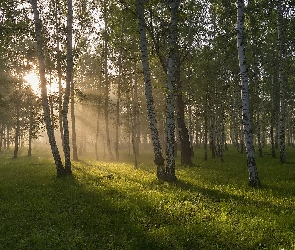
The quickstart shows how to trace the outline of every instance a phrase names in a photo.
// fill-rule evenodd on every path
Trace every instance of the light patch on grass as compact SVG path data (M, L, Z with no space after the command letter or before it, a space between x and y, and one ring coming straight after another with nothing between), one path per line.
M41 156L31 158L22 156L14 161L8 156L1 156L0 173L0 221L0 245L2 249L246 249L294 249L295 207L294 193L295 185L289 178L295 174L294 165L283 165L274 164L272 159L264 158L258 169L263 185L261 189L253 189L247 186L247 170L241 164L244 160L244 155L237 155L230 151L224 155L226 160L223 164L217 159L210 159L206 162L202 161L197 151L195 161L197 166L189 168L180 166L178 162L176 172L179 180L175 183L168 183L156 180L154 167L149 154L140 156L140 168L135 170L131 161L117 162L97 161L86 159L73 163L73 178L59 179L55 178L55 169L51 158ZM231 160L228 155L235 155Z

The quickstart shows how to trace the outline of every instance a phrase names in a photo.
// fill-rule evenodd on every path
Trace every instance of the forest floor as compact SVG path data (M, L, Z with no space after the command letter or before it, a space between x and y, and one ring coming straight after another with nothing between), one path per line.
M17 159L12 159L12 151L0 152L0 249L51 249L135 249L170 249L248 249L295 249L295 149L288 148L287 155L288 164L280 164L278 159L273 159L267 154L262 158L256 157L259 175L263 186L255 189L247 186L248 174L245 162L245 155L239 155L233 150L225 151L225 161L221 162L219 158L210 158L206 161L203 160L203 151L198 149L194 158L195 167L185 167L178 164L176 172L178 179L174 184L156 180L152 154L141 154L139 169L135 170L132 164L132 156L120 162L97 161L84 159L73 163L73 177L57 179L52 157L43 154L30 157L21 154Z

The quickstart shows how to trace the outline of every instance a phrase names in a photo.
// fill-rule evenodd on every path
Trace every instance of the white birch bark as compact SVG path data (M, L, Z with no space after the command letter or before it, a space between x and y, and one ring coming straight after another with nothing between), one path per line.
M66 82L66 86L63 104L62 115L64 133L63 136L64 136L63 147L65 159L65 168L66 174L70 174L72 173L71 169L70 148L70 144L68 120L68 112L69 106L70 92L72 77L73 60L72 49L72 25L73 17L72 0L68 0L67 3L68 8L67 21L67 61Z
M175 148L174 149L175 143L175 120L174 116L175 108L175 100L174 95L176 83L177 64L176 60L177 52L177 15L179 4L179 0L169 0L170 15L169 36L169 52L168 61L167 84L167 88L168 94L167 92L166 121L166 131L167 135L166 154L166 159L167 163L166 168L166 175L169 180L176 180L175 171L175 156L174 152Z
M286 160L285 147L285 87L283 79L282 55L282 44L283 46L282 39L282 15L283 15L282 11L282 7L281 0L279 0L278 3L278 51L279 49L278 58L278 70L279 76L278 76L280 88L280 125L279 123L280 129L279 135L280 143L280 162L285 164Z
M55 22L56 42L56 46L57 64L58 84L58 95L59 99L58 101L59 113L58 111L59 119L59 127L61 140L63 146L63 139L64 141L63 132L62 112L62 80L61 61L60 41L59 31L60 31L59 7L59 3L57 1L55 4L55 14L54 12L55 18Z
M237 41L238 55L240 70L240 74L242 85L242 120L244 133L244 137L246 142L247 154L247 161L249 176L249 185L254 186L259 186L260 182L256 165L254 154L253 137L251 127L248 91L248 80L246 60L245 54L244 41L243 34L244 36L244 0L238 0L237 17Z
M148 114L150 129L152 139L154 154L155 158L154 161L157 167L157 177L160 179L165 179L164 159L162 154L162 150L159 138L158 127L154 109L154 102L152 92L151 77L148 56L147 43L145 22L144 17L144 6L145 0L137 0L137 6L139 26L140 42L140 47L142 58L142 64L144 77L145 89L146 102Z
M39 72L41 83L41 93L42 103L47 134L49 139L49 141L51 148L52 154L54 158L55 163L58 177L63 176L65 172L56 142L54 134L54 128L52 127L49 107L47 95L46 80L45 76L45 72L44 53L43 55L41 28L42 30L41 22L37 5L37 0L29 0L32 7L34 15L35 30L37 43L37 53L39 65Z

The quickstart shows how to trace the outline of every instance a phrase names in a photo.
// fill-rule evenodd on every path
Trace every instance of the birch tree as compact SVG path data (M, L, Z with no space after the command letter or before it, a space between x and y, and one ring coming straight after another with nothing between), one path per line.
M175 100L174 95L176 83L177 65L179 65L177 62L177 58L179 57L178 53L177 44L177 26L179 2L178 0L170 0L169 3L170 16L169 33L169 51L168 60L167 91L168 91L167 95L166 118L167 147L166 150L166 159L167 163L166 168L166 178L172 181L176 180L175 171L174 144L175 146L175 120L174 116L175 108Z
M110 134L109 129L109 94L110 86L108 68L108 50L109 52L108 45L108 38L109 40L108 31L108 21L107 10L106 1L104 1L104 26L105 24L104 31L104 79L105 83L104 110L105 123L106 135L106 142L109 155L110 159L113 160L114 158L111 148Z
M63 132L64 141L63 142L63 147L65 159L65 170L67 174L71 174L72 172L71 168L70 149L69 134L68 117L68 113L70 94L71 85L72 77L73 62L72 47L72 29L73 15L72 0L68 0L67 3L68 8L67 21L67 56L66 54L67 61L66 82L66 86L63 104L62 114L63 126L64 131Z
M279 134L280 142L280 160L281 164L286 162L285 147L285 87L283 79L283 73L282 60L283 52L282 31L282 26L283 16L282 5L281 0L278 0L278 7L277 5L278 11L278 72L279 76L278 76L280 88L280 124L279 122L280 130Z
M54 129L51 122L50 111L48 102L47 93L45 73L45 66L43 50L42 39L42 26L40 18L37 4L37 0L30 0L31 8L32 6L34 16L35 32L37 44L37 53L39 65L39 72L41 83L41 94L45 125L46 125L46 129L50 144L52 153L55 163L57 172L57 176L60 177L65 174L65 170L63 166L58 148L56 142L54 133Z
M250 113L249 105L248 86L248 79L246 59L245 55L244 40L244 0L238 0L237 3L237 43L238 55L240 70L240 74L242 86L242 92L241 90L242 98L242 119L245 141L246 141L247 155L247 163L249 175L249 185L255 187L259 186L260 182L256 165L254 154L253 137L251 128Z
M139 27L140 45L142 65L144 77L145 90L146 102L148 114L151 135L152 139L154 155L155 159L153 160L157 167L157 177L160 179L165 179L165 172L164 159L162 154L162 150L159 137L158 128L154 107L154 102L152 93L151 76L148 56L147 41L146 32L146 28L144 16L144 5L146 2L146 0L137 0L137 10Z

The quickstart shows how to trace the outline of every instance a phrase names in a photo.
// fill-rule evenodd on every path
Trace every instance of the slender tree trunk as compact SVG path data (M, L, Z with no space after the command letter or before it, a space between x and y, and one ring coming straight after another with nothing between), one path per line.
M188 106L189 124L188 122L189 138L191 153L191 157L195 156L194 155L194 149L193 140L194 136L193 131L193 127L195 124L195 131L199 131L198 130L197 122L196 121L194 125L192 121L193 120L192 109L192 105L191 102ZM199 140L196 140L196 145L198 141ZM197 138L199 137L197 136L196 136ZM190 101L190 96L189 99Z
M219 156L221 159L221 161L224 161L224 152L226 145L225 135L224 128L224 118L225 120L224 116L225 116L224 112L223 103L219 104L221 105L221 111L220 118L219 131L220 143L219 152Z
M7 125L6 130L6 140L7 144L6 142L7 147L5 148L10 149L10 129L9 125Z
M96 160L99 160L98 149L98 143L100 127L101 112L102 90L102 62L99 67L100 67L99 75L99 79L97 89L98 93L97 104L97 118L96 127L95 144L95 150ZM105 158L105 154L104 152L104 156ZM103 143L104 144L104 141L103 139ZM103 147L105 146L103 145Z
M258 147L259 157L263 157L261 138L261 126L260 115L260 111L261 107L259 97L258 98L259 92L259 88L258 84L259 78L255 79L255 100L257 107L257 112L256 110L257 115L256 119L257 133L257 137ZM256 67L257 72L259 71L258 67Z
M121 36L120 41L119 63L118 82L118 90L116 108L116 122L115 141L115 151L116 159L118 162L119 158L119 136L120 118L120 108L121 90L122 71L122 61L123 45L122 47L124 28L124 18L122 18Z
M276 118L276 122L275 127L276 125L275 132L275 149L277 149L278 151L279 147L279 121L278 123Z
M60 135L62 144L63 146L63 139L64 141L63 132L62 112L62 80L61 61L60 41L59 33L60 21L58 16L59 8L59 3L57 0L55 3L55 21L56 27L55 25L56 33L56 46L57 60L57 64L58 84L58 94L59 98L58 101L59 113L58 111L59 119L59 125Z
M134 158L134 167L137 168L138 168L139 145L139 136L140 132L139 127L140 129L139 116L138 96L137 76L136 69L136 60L134 70L135 71L134 78L133 90L132 93L133 93L132 98L132 116L131 120L132 134L132 142Z
M257 135L258 145L259 157L263 157L262 143L261 140L261 132L260 117L260 112L258 107L257 116Z
M104 22L105 26L104 37L104 70L105 90L104 109L105 120L106 138L106 142L110 160L113 160L114 158L111 148L110 134L109 131L109 94L110 86L108 72L108 31L107 33L108 26L108 22L106 4L106 0L104 0Z
M37 44L37 53L39 64L39 71L41 83L41 93L43 110L44 114L44 118L48 137L55 163L58 177L63 176L65 172L61 159L56 142L54 134L54 128L52 127L49 107L48 103L46 83L45 72L44 56L42 46L42 31L41 33L42 28L41 21L39 17L39 13L37 5L37 0L30 0L34 15L35 29Z
M98 151L98 144L99 128L99 120L100 116L99 113L97 119L96 123L96 127L95 142L95 154L97 162L99 160Z
M238 153L240 153L239 136L239 113L240 109L237 107L239 106L237 103L238 99L240 102L240 97L239 93L236 92L239 92L234 89L233 91L233 95L234 97L232 101L232 120L234 135L233 142L236 148Z
M30 107L29 108L30 115L29 116L29 136L28 140L29 138L28 145L28 156L31 156L32 154L32 144L33 128L33 105L31 103L32 99L31 101L31 96L29 96Z
M19 89L16 97L17 97L15 101L16 101L16 125L15 129L14 146L14 154L13 158L16 159L18 155L19 144L20 128L20 102L19 98L20 100L19 94L20 96L20 89Z
M271 152L271 156L274 158L276 158L275 143L274 129L275 123L275 97L274 82L274 78L272 75L271 80L271 111L270 132L270 136Z
M179 136L181 147L181 164L184 165L191 166L192 164L192 153L190 139L189 132L186 126L184 112L185 114L185 105L183 99L182 92L182 88L180 80L180 74L179 67L178 65L177 80L178 84L177 93L177 119Z
M214 134L214 119L212 117L212 113L209 117L209 121L210 125L209 129L210 129L209 133L209 137L210 141L209 142L211 153L212 158L215 158L216 154L216 148Z
M204 160L207 160L208 158L208 140L209 122L209 108L210 110L209 103L209 83L207 83L206 93L206 97L204 105L205 112L204 116Z
M279 67L278 65L279 78L278 76L280 87L280 131L279 135L280 141L280 161L281 163L285 163L286 161L285 146L285 86L283 78L283 68L282 61L283 51L282 30L282 22L283 16L282 18L283 13L282 9L281 0L279 0L278 3L278 51L279 49L278 61Z
M178 14L179 2L180 1L176 0L169 1L170 9L170 14L169 37L169 50L168 63L167 88L168 92L167 94L166 117L166 131L167 135L166 158L167 163L166 168L166 178L170 181L174 181L177 179L175 175L175 162L174 153L175 147L174 149L175 143L175 119L174 115L175 109L174 94L176 86L177 76L177 66L179 66L177 63L178 52L177 43L177 30Z
M50 113L52 124L53 129L55 128L54 113L53 97L53 94L51 88L52 82L51 71L50 69L49 78L49 87L50 85L49 98L48 96L49 100Z
M68 11L67 18L67 61L66 82L66 86L63 104L62 115L64 134L63 148L64 152L65 160L65 171L67 175L73 174L72 173L71 167L70 148L69 126L68 124L68 113L70 97L71 90L72 72L73 66L72 43L72 25L73 17L72 0L67 0Z
M71 94L71 112L72 130L72 139L73 155L73 159L74 161L78 161L78 152L77 143L76 128L75 111L74 91L74 81L72 81Z
M4 126L2 122L0 130L0 151L1 153L2 149L3 143L2 145L3 136Z
M137 6L139 26L140 42L140 47L142 58L142 63L144 78L145 88L145 92L147 108L151 135L152 139L154 154L155 157L154 162L157 167L157 177L160 179L165 179L165 172L164 159L162 154L162 150L159 138L158 127L154 109L154 102L152 94L151 76L148 57L147 43L145 23L144 14L144 2L146 1L141 0L137 0Z
M248 80L246 60L245 56L244 39L244 0L238 0L237 19L237 42L239 63L240 69L240 73L242 84L242 98L243 120L244 136L246 141L247 153L247 162L249 174L249 185L256 187L260 185L260 181L258 175L254 154L253 137L251 128L250 113L249 105L248 88Z

